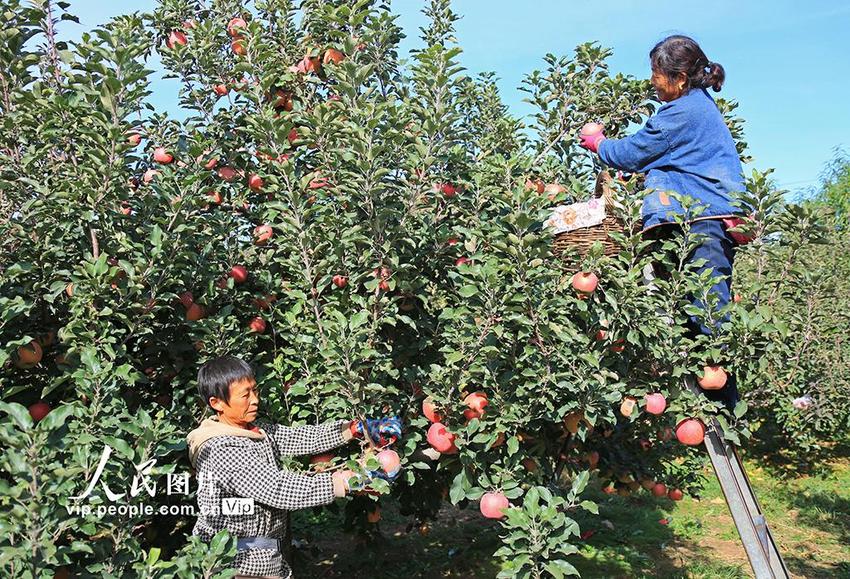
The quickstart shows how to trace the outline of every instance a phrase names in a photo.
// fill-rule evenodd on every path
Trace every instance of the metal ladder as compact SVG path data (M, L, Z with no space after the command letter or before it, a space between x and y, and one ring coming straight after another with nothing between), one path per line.
M778 549L735 447L723 439L721 427L713 420L706 428L705 445L731 514L739 534L756 579L789 579L790 575ZM685 384L696 393L702 392L690 377Z
M723 439L721 427L715 420L706 426L706 434L704 442L723 493L756 579L790 579L790 575L768 526L766 520L735 448ZM650 293L657 291L654 281L655 275L652 266L648 265L643 269L643 280ZM696 394L701 396L702 391L691 376L685 379L685 386ZM667 313L659 311L659 315L671 324L673 320Z

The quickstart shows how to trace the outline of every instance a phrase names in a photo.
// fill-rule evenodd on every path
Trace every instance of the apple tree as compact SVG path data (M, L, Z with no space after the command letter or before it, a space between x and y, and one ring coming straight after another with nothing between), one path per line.
M402 31L386 3L373 1L161 1L152 14L121 16L70 45L60 41L55 27L71 17L66 3L44 0L27 7L13 0L4 14L0 179L3 215L0 336L2 466L0 568L17 577L39 577L58 567L111 576L223 576L234 542L222 534L209 551L188 537L194 519L178 509L194 497L139 490L137 481L190 472L183 439L207 411L196 399L194 378L201 363L225 353L239 355L254 364L268 416L290 424L394 414L404 417L407 432L398 449L404 469L396 484L346 501L346 521L374 534L376 506L390 493L406 514L424 521L446 502L475 507L504 525L503 577L575 574L569 558L580 530L571 513L598 508L581 496L593 470L610 493L699 494L703 458L677 426L717 416L732 441L749 434L742 404L731 413L682 387L682 380L718 363L755 389L770 384L777 368L789 368L788 336L797 331L781 322L804 295L782 293L783 301L732 304L724 311L692 311L688 294L706 295L710 282L684 259L697 242L683 217L682 234L655 246L637 234L642 193L638 175L614 178L615 211L624 223L619 255L604 256L600 247L556 257L544 222L553 205L587 199L600 166L576 143L577 130L588 120L602 121L616 136L654 111L648 81L609 72L610 49L582 43L571 56L545 56L545 70L530 72L521 87L536 110L529 126L511 115L498 94L494 74L464 75L449 0L431 0L424 9L429 21L409 62L398 54ZM755 174L742 201L755 209L751 270L734 283L742 296L781 292L782 258L808 251L823 234L808 208L781 204L762 174ZM179 88L180 117L152 106L149 63L155 55ZM158 513L70 513L80 495L95 509L138 492ZM713 336L689 336L683 323L689 313L715 321L731 316ZM332 461L359 468L364 449L351 446ZM643 271L657 262L670 274L647 284ZM723 103L736 137L741 135L733 104ZM691 218L700 212L690 199L681 199ZM573 282L576 272L587 272L586 285ZM287 467L316 470L304 460Z

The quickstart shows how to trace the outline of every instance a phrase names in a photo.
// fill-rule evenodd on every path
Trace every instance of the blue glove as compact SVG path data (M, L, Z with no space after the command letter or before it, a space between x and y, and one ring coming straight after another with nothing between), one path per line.
M401 469L398 469L390 475L381 471L368 471L364 474L359 474L349 478L348 483L349 489L353 492L357 493L377 495L379 493L370 488L373 480L377 478L383 479L389 483L393 483L399 476Z
M389 418L371 419L365 419L365 427L370 439L381 447L401 439L402 423L400 418L396 417L387 417ZM358 421L355 428L355 435L362 438L364 436L363 432L364 422Z
M375 471L366 471L370 479L379 478L388 482L392 483L400 476L401 469L399 468L389 474L381 470Z

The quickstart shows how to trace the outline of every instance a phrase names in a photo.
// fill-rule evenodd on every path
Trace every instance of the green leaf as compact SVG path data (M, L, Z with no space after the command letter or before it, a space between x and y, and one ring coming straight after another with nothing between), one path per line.
M363 325L368 321L369 315L369 311L359 311L351 316L349 323L349 328L353 330Z
M152 228L149 235L149 239L151 244L158 253L161 249L162 243L162 237L163 233L161 229L157 223Z
M146 561L148 566L154 566L159 559L161 552L161 548L155 547L150 549L148 556Z
M105 443L113 448L126 458L132 459L134 455L133 450L127 442L119 438L111 436L105 436L103 439Z
M546 566L546 570L554 575L554 576L561 577L568 575L576 576L580 576L579 571L571 564L561 559L548 562ZM555 570L559 571L561 575L555 575Z
M42 430L53 430L65 424L68 416L73 415L75 411L75 406L70 404L64 404L50 411L38 425L38 428Z
M1 410L9 415L21 430L28 431L33 425L33 421L27 408L17 403L10 403L0 402L0 410Z
M211 540L209 550L216 555L223 555L228 549L228 545L230 537L229 532L225 530L222 530L215 535Z
M593 514L598 515L599 511L597 504L588 500L580 502L579 506L584 509Z
M584 490L588 482L589 478L589 471L583 471L574 479L570 493L571 497L575 497L581 494Z

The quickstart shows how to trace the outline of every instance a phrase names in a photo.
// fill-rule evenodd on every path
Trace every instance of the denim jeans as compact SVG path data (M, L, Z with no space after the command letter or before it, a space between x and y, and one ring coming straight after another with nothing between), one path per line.
M709 291L718 297L717 307L721 308L727 305L731 298L731 284L735 250L735 243L727 233L721 219L706 219L691 223L690 230L692 234L700 234L704 236L701 242L688 257L688 264L703 259L707 261L695 271L701 273L709 269L713 270L712 277L717 279ZM720 390L702 391L709 400L723 402L731 410L739 400L735 375L729 373L726 385ZM676 225L665 225L653 229L647 232L652 239L662 239L673 235L681 229ZM702 323L692 315L688 321L689 333L693 336L700 334L711 335L715 330ZM693 305L704 310L706 306L698 297L691 295L689 299ZM727 315L721 322L728 320Z

